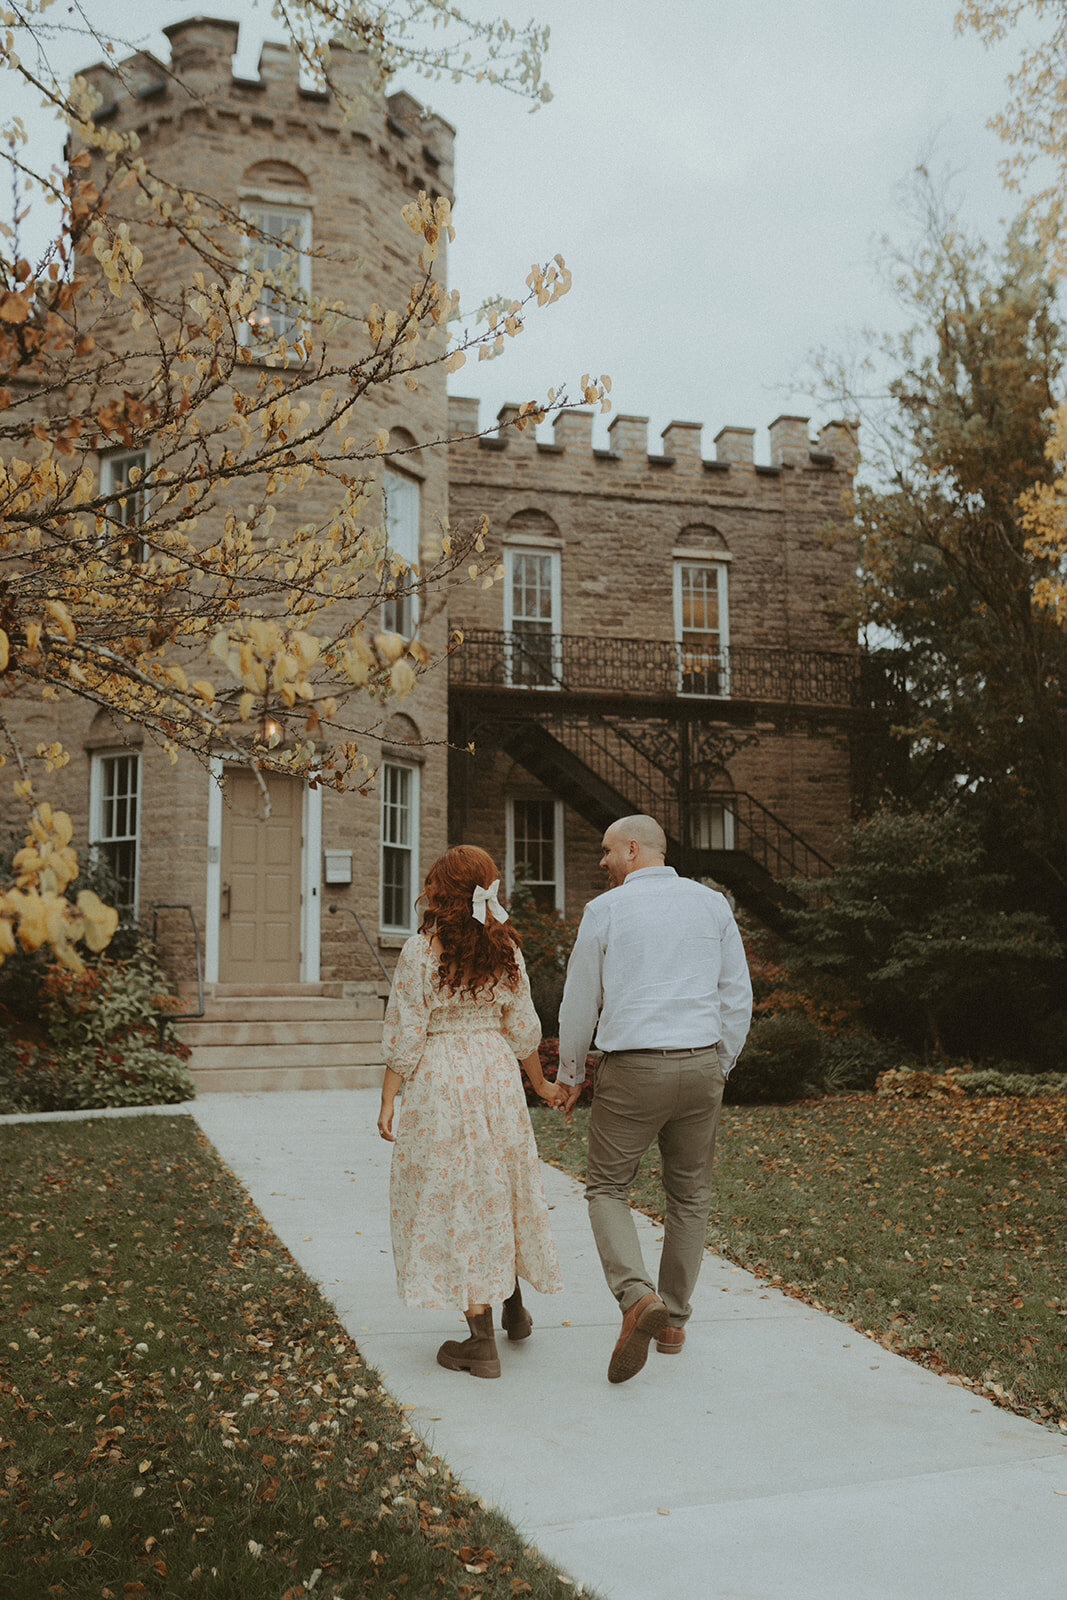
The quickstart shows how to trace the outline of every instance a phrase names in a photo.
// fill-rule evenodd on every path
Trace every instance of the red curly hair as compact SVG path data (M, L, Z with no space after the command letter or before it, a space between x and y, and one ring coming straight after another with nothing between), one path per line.
M430 866L421 897L423 911L419 931L436 937L442 950L438 974L441 985L452 993L465 992L475 999L481 989L489 990L501 979L514 988L520 979L516 954L522 942L511 922L499 923L488 909L484 926L472 916L472 898L475 887L487 888L500 874L490 854L475 846L462 845L450 848Z

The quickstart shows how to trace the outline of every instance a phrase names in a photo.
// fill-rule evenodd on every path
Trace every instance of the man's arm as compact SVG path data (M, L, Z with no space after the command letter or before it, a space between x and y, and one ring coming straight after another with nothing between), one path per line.
M584 1083L586 1061L596 1029L602 1004L602 946L593 918L588 907L583 915L568 964L565 986L560 1008L559 1068L557 1082L569 1088Z
M719 1055L724 1075L728 1075L741 1051L751 1024L753 995L749 971L742 941L732 913L722 935L722 956L718 988L721 1027Z

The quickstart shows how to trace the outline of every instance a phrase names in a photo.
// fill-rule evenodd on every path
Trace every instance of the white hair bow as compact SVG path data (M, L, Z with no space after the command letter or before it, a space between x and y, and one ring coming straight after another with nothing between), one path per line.
M501 905L498 898L499 878L496 878L488 888L475 887L472 897L472 914L475 920L484 925L486 921L486 908L488 907L496 921L503 922L508 920L508 914Z

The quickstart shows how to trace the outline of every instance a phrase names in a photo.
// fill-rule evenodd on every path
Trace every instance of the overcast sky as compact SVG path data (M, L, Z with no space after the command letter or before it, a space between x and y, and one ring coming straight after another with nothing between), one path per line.
M666 0L537 0L537 21L552 26L546 71L555 99L534 115L498 89L404 82L457 126L457 236L449 279L472 307L490 292L519 293L532 261L561 253L574 274L571 295L537 315L498 361L467 368L452 380L455 392L479 395L486 423L504 401L532 398L590 372L611 374L615 410L650 416L649 447L672 418L703 422L705 456L725 423L757 428L757 460L767 459L766 426L777 414L810 409L790 390L813 347L844 345L851 329L893 326L898 313L875 271L878 235L907 233L898 208L899 189L920 158L954 171L965 218L992 238L1015 206L996 173L1002 147L984 123L1004 101L1003 82L1019 48L1010 41L993 53L952 31L956 0L749 0ZM267 7L247 0L85 0L85 10L102 29L167 57L160 26L198 12L242 22L237 69L252 76L263 37L280 37ZM531 0L474 1L471 11L525 20ZM64 52L64 65L87 65L98 53L80 46ZM597 423L596 443L605 443L606 418Z

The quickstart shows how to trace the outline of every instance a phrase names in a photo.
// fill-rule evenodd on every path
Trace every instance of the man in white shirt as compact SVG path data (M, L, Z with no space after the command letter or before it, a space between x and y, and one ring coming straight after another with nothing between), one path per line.
M742 1048L751 1022L752 990L742 941L726 897L664 865L667 842L662 827L649 816L631 816L612 823L603 836L601 865L607 871L610 889L587 904L570 958L560 1011L559 1082L569 1090L564 1112L569 1120L584 1080L586 1056L593 1041L601 1052L589 1128L587 1195L591 1223L606 1279L623 1313L622 1329L608 1366L609 1382L625 1382L644 1366L652 1337L663 1354L680 1353L704 1250L716 1136L725 1081ZM642 1157L654 1138L658 1140L666 1202L664 1237L656 1291L647 1272L627 1197Z

